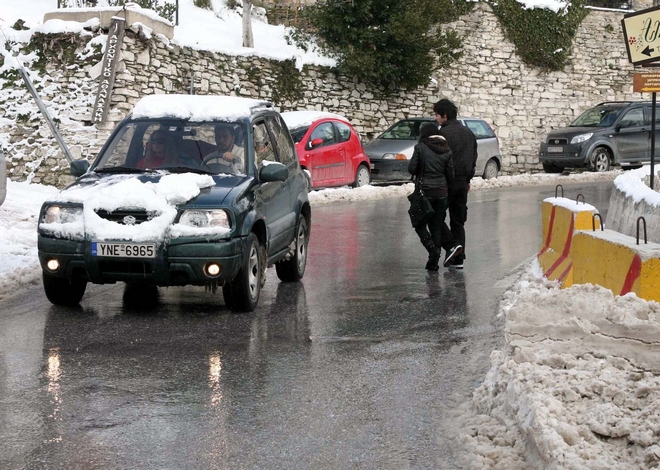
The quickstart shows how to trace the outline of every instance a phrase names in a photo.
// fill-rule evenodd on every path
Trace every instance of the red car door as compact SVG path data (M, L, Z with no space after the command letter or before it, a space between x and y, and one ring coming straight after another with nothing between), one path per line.
M308 163L312 176L313 186L321 186L333 184L333 181L339 179L343 173L345 164L342 154L336 142L336 138L333 126L331 122L322 122L314 127L310 135L309 141L306 145L308 157Z

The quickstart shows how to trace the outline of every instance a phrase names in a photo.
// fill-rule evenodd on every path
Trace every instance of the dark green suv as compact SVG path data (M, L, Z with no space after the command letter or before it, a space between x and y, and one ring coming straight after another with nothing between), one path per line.
M38 247L46 296L55 305L76 305L83 298L87 282L99 284L125 282L127 287L196 285L208 287L213 292L221 286L226 304L231 311L253 311L257 305L267 266L275 265L278 277L285 282L301 280L305 272L311 217L305 176L299 165L292 140L283 120L270 103L245 98L177 95L162 95L143 98L135 107L131 115L118 125L91 166L84 160L72 162L71 173L80 178L42 206L38 229Z

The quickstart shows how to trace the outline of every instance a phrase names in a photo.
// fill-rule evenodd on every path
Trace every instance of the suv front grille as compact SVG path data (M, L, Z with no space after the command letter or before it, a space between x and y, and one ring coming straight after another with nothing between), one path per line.
M123 225L136 225L148 221L156 215L143 210L117 210L110 212L104 210L95 211L99 217Z
M557 145L563 145L568 144L568 139L564 138L548 138L547 142L548 144Z

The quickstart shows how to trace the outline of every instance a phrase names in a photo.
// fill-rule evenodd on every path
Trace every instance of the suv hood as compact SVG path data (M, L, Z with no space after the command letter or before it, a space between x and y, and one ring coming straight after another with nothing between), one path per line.
M83 217L78 217L59 223L41 223L39 229L57 236L68 238L90 238L97 241L112 240L129 240L137 242L150 241L161 241L167 237L179 234L219 235L228 229L186 227L184 231L178 229L178 224L174 224L179 209L191 204L216 208L221 207L230 191L247 177L231 176L202 175L193 173L175 174L159 172L151 174L100 174L89 173L58 194L53 202L61 202L79 204L83 206ZM129 214L143 214L140 222L120 220L106 216L116 211Z
M547 135L546 142L554 138L562 138L567 139L570 143L570 139L577 135L588 133L593 133L595 134L604 132L602 131L607 131L611 128L597 127L568 127L566 128L558 129L550 131Z
M382 139L375 139L363 147L368 157L373 160L378 160L382 159L383 154L390 153L402 153L406 155L409 160L412 157L413 149L417 142L416 140L383 139Z

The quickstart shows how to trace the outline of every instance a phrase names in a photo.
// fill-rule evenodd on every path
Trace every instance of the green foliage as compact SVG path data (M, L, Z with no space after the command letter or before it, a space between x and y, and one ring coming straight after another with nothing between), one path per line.
M174 19L176 11L176 3L172 0L171 1L165 0L108 0L109 6L122 6L129 2L138 4L140 7L154 10L157 14L171 22L174 23Z
M303 94L302 90L303 88L302 75L296 67L294 60L284 60L273 65L273 77L275 81L273 89L272 101L276 104L280 104L287 100L294 101L302 98Z
M193 4L197 7L204 9L212 10L213 8L212 7L211 0L193 0Z
M523 5L516 0L492 0L490 4L504 30L506 37L514 43L518 54L526 64L550 71L562 70L567 63L577 29L587 13L584 7L584 0L575 0L571 2L568 8L557 13L547 9L539 8L525 9Z
M315 5L305 8L301 14L306 18L300 22L301 27L290 35L290 39L297 43L299 47L309 48L315 39L322 51L336 59L339 71L349 76L354 76L368 85L391 92L401 89L414 89L428 83L430 75L436 70L450 66L461 55L459 38L454 31L444 32L436 25L454 20L471 9L473 4L463 0L319 0Z

